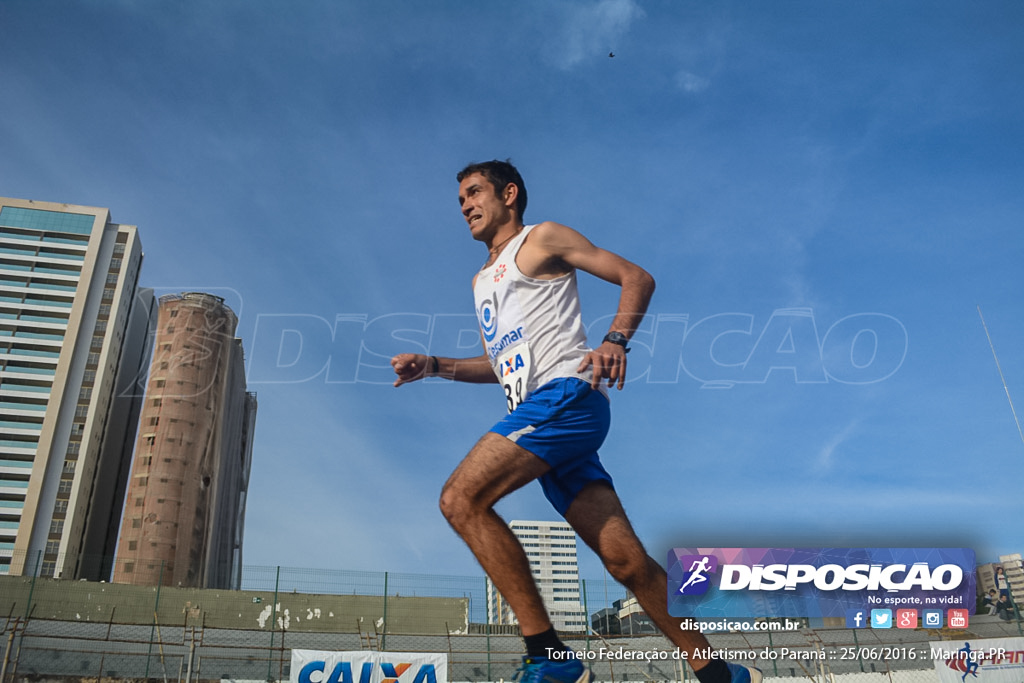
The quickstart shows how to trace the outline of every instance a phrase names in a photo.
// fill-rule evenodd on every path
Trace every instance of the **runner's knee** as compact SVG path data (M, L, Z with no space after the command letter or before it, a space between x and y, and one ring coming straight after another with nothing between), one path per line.
M446 519L453 528L459 528L460 524L480 511L481 506L474 504L473 497L449 483L443 487L439 501L440 510Z
M630 548L626 546L619 546L607 554L602 558L605 566L615 580L626 587L631 588L644 580L648 573L648 563L649 559L642 547Z
M439 500L439 507L443 515L450 524L454 525L454 520L459 516L458 513L459 504L457 496L453 493L450 486L446 485L442 490Z

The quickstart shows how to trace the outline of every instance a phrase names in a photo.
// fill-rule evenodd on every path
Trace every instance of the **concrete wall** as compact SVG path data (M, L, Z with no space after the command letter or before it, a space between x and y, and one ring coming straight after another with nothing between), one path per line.
M123 624L153 624L154 613L160 626L203 626L214 628L346 633L384 631L385 609L388 633L445 634L451 632L465 633L468 628L468 599L423 597L370 596L278 593L275 609L274 592L156 587L37 578L17 576L1 576L0 581L0 618L25 618L31 592L31 618Z

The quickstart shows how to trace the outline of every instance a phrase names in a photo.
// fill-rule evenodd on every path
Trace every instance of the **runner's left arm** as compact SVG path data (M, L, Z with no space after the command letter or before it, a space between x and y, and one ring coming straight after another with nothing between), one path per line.
M471 383L496 383L498 380L486 355L470 358L452 358L409 353L395 355L390 361L397 376L394 387L428 377L440 377L456 381Z
M584 271L621 287L617 312L608 331L622 333L627 339L632 337L644 316L655 288L654 278L643 268L614 253L596 246L580 233L566 226L546 221L535 228L533 237L544 251L571 267ZM623 389L626 375L626 352L622 346L611 342L603 342L585 357L579 368L580 372L593 366L593 383L595 387L605 378L609 385Z

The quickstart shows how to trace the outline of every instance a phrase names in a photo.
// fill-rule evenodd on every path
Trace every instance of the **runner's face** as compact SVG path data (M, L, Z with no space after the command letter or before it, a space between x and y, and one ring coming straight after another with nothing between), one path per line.
M459 199L462 212L474 239L487 242L491 241L499 228L515 217L512 207L514 197L504 199L496 194L493 184L481 174L475 173L465 178L460 184Z

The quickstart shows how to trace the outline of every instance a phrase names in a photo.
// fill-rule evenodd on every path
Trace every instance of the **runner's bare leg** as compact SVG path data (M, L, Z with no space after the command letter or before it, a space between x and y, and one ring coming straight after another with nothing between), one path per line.
M667 614L667 575L664 569L648 555L629 521L614 489L603 482L594 482L584 488L569 507L565 517L584 542L596 552L612 576L633 593L646 613L671 642L682 651L687 653L688 662L695 671L709 662L693 655L699 649L706 651L710 644L700 631L680 629L681 620Z
M486 433L453 472L442 490L440 501L441 510L455 531L467 544L488 576L515 613L524 637L550 630L552 625L533 577L525 551L507 524L493 509L497 501L547 472L551 468L544 461L501 435Z

